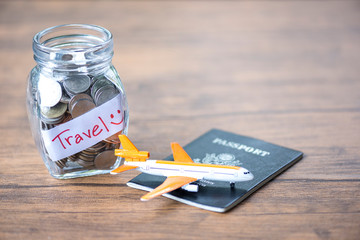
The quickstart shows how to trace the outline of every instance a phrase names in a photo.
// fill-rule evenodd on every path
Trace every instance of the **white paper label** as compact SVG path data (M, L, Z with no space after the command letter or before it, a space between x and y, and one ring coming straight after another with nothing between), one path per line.
M61 159L72 155L94 145L99 142L124 129L124 114L123 110L120 106L121 98L121 93L109 101L74 119L49 130L45 130L41 131L45 146L52 161L57 161Z

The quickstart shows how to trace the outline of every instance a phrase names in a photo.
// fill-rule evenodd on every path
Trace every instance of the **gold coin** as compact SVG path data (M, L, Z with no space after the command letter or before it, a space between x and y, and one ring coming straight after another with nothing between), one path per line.
M52 107L40 107L41 113L45 118L50 119L54 119L62 117L66 111L67 109L67 104L59 102L59 103Z

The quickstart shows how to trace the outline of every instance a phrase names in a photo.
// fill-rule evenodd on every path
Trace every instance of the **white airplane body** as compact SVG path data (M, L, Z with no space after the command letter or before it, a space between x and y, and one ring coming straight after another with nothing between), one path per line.
M154 160L150 160L150 159L145 162L125 162L126 165L139 167L136 169L144 173L161 176L179 176L190 177L199 179L223 181L234 182L238 182L250 180L249 178L251 174L249 171L244 168L229 166L220 167L223 165L203 164L179 163L171 161Z
M115 174L129 170L136 169L142 172L154 175L167 177L163 184L162 184L152 191L142 197L141 200L148 200L181 187L182 188L189 191L197 191L198 185L191 185L189 184L200 179L209 180L225 181L229 182L232 188L236 182L248 181L253 179L253 175L246 169L242 167L210 164L194 163L190 157L178 143L172 143L171 145L173 153L174 161L154 160L145 160L149 157L149 153L144 151L139 151L125 135L119 135L119 138L124 149L115 149L115 155L126 158L124 164L110 173Z

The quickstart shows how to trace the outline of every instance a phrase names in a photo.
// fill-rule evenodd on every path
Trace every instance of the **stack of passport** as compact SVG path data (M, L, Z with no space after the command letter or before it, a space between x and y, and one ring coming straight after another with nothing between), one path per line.
M197 183L199 185L198 192L189 192L180 188L163 196L194 206L208 210L218 212L225 212L232 208L269 181L301 159L303 155L301 152L249 137L239 135L217 129L213 129L204 134L185 146L184 149L195 162L200 163L226 165L243 167L247 169L254 175L254 179L250 181L236 183L235 187L231 188L229 182L221 181L214 181L198 180ZM163 183L166 178L142 173L127 183L128 186L143 190L150 191ZM166 160L173 160L172 155L166 158Z

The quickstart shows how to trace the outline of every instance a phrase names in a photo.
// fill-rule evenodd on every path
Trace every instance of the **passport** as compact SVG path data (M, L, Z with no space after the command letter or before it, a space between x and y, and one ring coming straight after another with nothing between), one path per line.
M183 147L195 163L213 164L244 167L250 171L254 176L253 180L242 182L237 182L234 188L230 188L230 182L220 181L199 180L194 183L199 184L198 192L189 192L181 188L163 195L169 198L189 205L216 212L225 212L231 209L265 184L287 169L301 159L303 155L302 152L253 138L217 129L212 129ZM128 182L127 185L131 187L147 191L151 191L165 181L166 177L151 175L143 173ZM164 159L173 161L172 154Z

